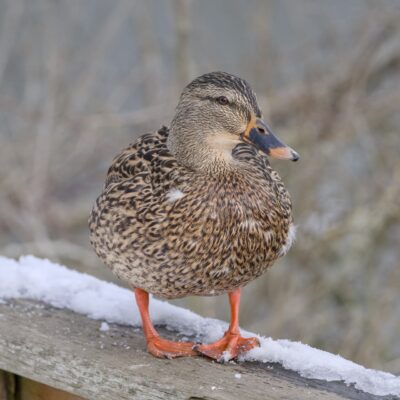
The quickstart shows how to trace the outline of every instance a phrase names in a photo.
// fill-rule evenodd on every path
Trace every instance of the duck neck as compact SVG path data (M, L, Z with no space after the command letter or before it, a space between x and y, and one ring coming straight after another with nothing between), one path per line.
M185 132L180 129L178 135L175 131L173 126L171 126L167 142L168 149L180 164L188 168L206 175L225 175L230 172L234 171L237 167L237 163L232 156L232 148L225 146L215 147L211 138L217 136L216 132L206 131L203 129L201 133L189 131Z

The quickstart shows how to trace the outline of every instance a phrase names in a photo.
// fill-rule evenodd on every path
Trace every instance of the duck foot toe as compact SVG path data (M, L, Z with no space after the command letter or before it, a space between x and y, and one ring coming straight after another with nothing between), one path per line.
M194 346L193 349L200 354L212 359L216 360L217 362L224 363L236 358L241 355L256 347L260 346L259 340L254 337L248 338L244 338L238 334L234 334L227 332L223 338L214 343L209 344L197 345Z
M196 356L198 353L192 349L196 344L192 342L175 342L160 338L161 337L154 337L148 340L147 347L148 351L154 356L158 358L166 358L170 359L178 357Z

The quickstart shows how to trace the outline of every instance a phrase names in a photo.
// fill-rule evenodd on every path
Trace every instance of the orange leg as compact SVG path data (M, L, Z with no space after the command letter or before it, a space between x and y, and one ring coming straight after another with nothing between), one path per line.
M214 343L205 345L195 345L194 348L198 352L219 362L226 362L233 359L259 345L259 341L256 337L249 338L245 338L240 335L239 322L238 318L239 312L240 297L241 289L239 288L230 293L229 292L229 297L231 312L231 319L230 326L222 338Z
M170 341L160 338L151 321L148 309L149 303L149 294L144 290L135 288L134 291L137 304L141 316L144 334L146 338L148 351L157 358L173 358L178 357L199 355L192 349L195 344L190 342L176 342Z

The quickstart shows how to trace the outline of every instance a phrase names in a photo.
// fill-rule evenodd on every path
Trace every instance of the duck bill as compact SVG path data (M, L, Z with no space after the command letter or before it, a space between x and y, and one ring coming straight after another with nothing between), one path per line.
M297 161L299 158L299 154L292 149L277 138L268 125L260 118L253 118L250 122L246 130L242 135L242 139L246 142L254 146L269 156L280 159L286 160Z

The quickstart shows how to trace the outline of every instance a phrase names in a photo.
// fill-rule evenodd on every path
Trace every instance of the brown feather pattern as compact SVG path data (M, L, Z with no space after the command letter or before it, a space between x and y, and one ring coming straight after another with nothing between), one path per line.
M290 197L277 173L270 166L267 157L246 143L238 144L232 151L235 167L218 174L208 174L190 169L178 163L167 147L168 128L164 127L157 132L144 135L117 156L108 171L105 187L95 203L89 221L91 243L98 255L117 276L134 287L141 288L162 298L176 298L191 295L217 295L245 285L265 272L281 254L288 241L288 233L292 221Z

